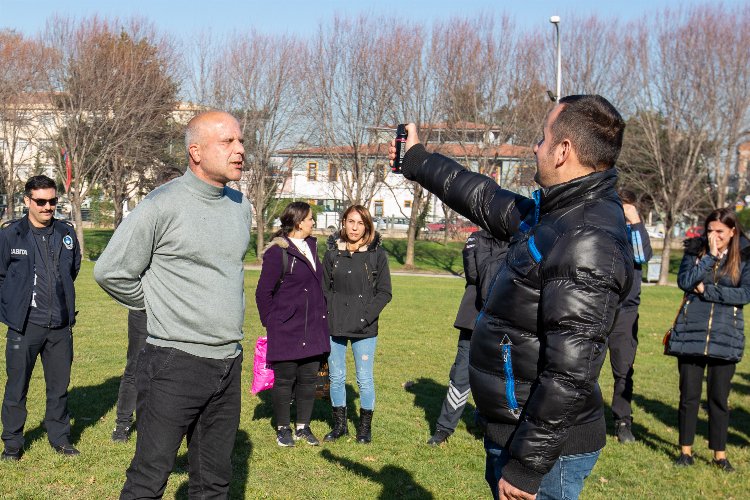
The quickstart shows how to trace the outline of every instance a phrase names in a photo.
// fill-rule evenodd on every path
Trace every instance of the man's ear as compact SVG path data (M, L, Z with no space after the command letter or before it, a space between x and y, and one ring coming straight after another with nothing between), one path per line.
M569 160L572 153L572 145L569 139L565 139L557 145L555 153L555 167L561 167Z
M188 153L193 163L198 164L200 163L200 148L198 144L191 144L188 148Z

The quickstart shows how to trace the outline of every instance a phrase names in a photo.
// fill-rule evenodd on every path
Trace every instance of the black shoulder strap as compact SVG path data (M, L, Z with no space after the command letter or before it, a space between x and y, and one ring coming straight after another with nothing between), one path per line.
M282 254L282 268L280 276L273 290L272 295L275 295L278 291L280 287L284 280L284 277L287 272L288 262L288 253L286 248L281 248Z

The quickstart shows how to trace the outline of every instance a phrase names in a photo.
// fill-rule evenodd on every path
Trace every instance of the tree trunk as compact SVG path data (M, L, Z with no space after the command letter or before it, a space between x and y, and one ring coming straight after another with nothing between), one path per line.
M265 219L264 214L262 208L258 208L256 204L256 224L257 232L256 251L257 259L260 260L262 253L262 251L265 246L265 237L264 233L265 225Z
M425 190L418 186L414 187L414 197L412 202L412 206L410 218L410 223L407 234L407 241L406 254L404 268L407 269L414 269L415 245L417 232L416 228L420 213L422 204L425 199Z
M81 212L81 200L77 189L72 185L69 194L71 205L71 215L74 222L76 234L78 239L82 257L85 256L85 248L83 228Z
M658 283L660 285L668 285L668 277L670 261L671 247L672 233L673 227L669 227L665 224L664 245L662 252L662 259Z

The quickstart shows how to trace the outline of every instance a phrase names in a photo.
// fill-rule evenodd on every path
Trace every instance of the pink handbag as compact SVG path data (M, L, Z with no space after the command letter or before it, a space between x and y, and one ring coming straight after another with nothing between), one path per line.
M273 387L274 379L274 373L272 368L266 364L267 342L267 336L262 336L257 339L255 349L253 368L253 379L251 387L251 392L254 396L259 392Z

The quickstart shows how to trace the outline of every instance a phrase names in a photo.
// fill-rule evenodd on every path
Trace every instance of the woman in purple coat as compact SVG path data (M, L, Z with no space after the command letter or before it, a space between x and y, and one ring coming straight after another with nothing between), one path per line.
M277 442L279 446L294 446L294 440L303 440L312 445L318 445L319 441L313 434L309 426L315 397L315 387L318 369L330 350L328 323L326 317L326 303L322 289L323 267L317 256L316 239L311 236L314 223L311 207L305 202L291 202L280 216L281 228L264 251L262 269L256 292L256 301L262 323L267 331L268 340L267 361L273 365L275 379L272 394L273 408L277 429ZM297 404L296 430L293 434L290 425L290 407L293 386Z

